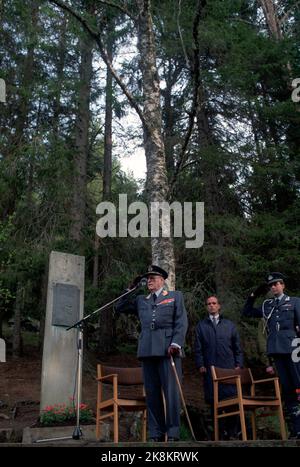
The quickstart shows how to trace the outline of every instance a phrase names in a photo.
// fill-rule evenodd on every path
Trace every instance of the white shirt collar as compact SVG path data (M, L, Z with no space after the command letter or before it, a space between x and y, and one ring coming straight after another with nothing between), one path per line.
M214 318L218 323L220 315L218 314L212 315L214 314L209 314L209 317L212 322Z
M164 287L161 287L160 289L154 292L153 292L156 296L158 298L162 291Z
M274 299L279 299L280 302L281 300L284 296L286 294L282 294L279 296L274 296Z

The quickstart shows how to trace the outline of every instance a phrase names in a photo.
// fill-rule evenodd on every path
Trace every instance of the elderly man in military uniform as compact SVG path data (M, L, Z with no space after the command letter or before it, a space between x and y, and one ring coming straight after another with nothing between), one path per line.
M141 324L141 332L139 338L137 355L142 363L147 404L148 424L150 440L156 442L165 441L166 433L169 441L175 441L179 439L180 423L180 395L170 361L170 356L174 357L175 366L180 380L182 374L181 361L182 353L188 322L182 293L178 291L167 291L165 284L168 274L165 270L155 265L151 265L146 273L136 278L129 288L134 288L141 278L147 278L147 286L150 293L146 296L140 295L133 297L126 296L119 301L116 306L116 312L132 313L137 315ZM165 400L166 410L165 415L163 396Z
M293 361L292 355L294 348L294 339L299 336L300 326L300 299L296 297L290 297L284 293L285 286L284 279L284 275L278 272L271 272L267 278L267 283L257 288L248 298L242 312L244 316L255 317L262 317L265 323L265 327L267 334L267 352L268 356L273 358L282 387L283 397L288 415L289 415L291 424L291 437L296 437L300 440L300 405L298 399L296 390L300 388L300 363ZM260 308L255 308L254 303L257 296L266 291L266 284L270 289L274 298L265 300Z

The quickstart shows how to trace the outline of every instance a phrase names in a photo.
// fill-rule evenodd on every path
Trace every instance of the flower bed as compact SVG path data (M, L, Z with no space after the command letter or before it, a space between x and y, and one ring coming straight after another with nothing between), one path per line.
M46 406L41 412L39 420L39 426L45 426L69 425L76 422L77 416L77 406L73 405L59 404L53 404L55 405ZM80 423L85 424L91 423L94 419L93 412L87 404L81 403L79 407Z

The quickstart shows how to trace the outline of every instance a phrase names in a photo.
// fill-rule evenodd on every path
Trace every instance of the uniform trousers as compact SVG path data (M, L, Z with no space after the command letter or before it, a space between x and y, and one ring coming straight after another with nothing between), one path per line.
M285 406L291 422L292 436L300 434L300 404L297 398L296 389L300 388L300 363L293 362L290 354L274 354L273 356L275 365L277 370L282 389L282 395Z
M171 366L170 358L166 357L150 357L142 359L142 363L146 396L149 434L150 438L163 437L166 432L169 437L176 438L180 438L180 409L181 411L180 395L173 368ZM175 365L180 382L182 378L182 371L181 358L174 358ZM163 393L165 398L166 408L166 416L163 399Z

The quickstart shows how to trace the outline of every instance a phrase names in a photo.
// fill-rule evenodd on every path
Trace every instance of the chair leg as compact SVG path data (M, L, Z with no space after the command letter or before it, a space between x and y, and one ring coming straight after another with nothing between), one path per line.
M214 437L215 441L219 441L219 421L217 415L218 413L216 408L214 408Z
M142 415L142 441L145 442L146 442L147 430L147 411L145 410L143 410Z
M286 440L287 438L286 428L285 421L283 413L282 405L279 405L278 409L278 413L280 424L280 428L281 436L283 440Z
M102 400L102 390L103 392L102 383L99 381L98 380L97 387L97 396L96 415L96 439L99 440L101 435L101 428L100 423L101 411L99 407L100 404ZM98 365L97 368L98 377L100 377L99 370L100 367Z
M242 435L242 440L245 441L247 440L247 436L245 420L245 416L244 409L242 404L239 404L240 418L241 427Z
M118 443L119 438L118 425L118 406L115 402L114 404L113 413L113 421L114 439L114 443Z
M100 409L97 409L96 420L96 440L99 440L101 435L101 427L100 423L101 425L100 418Z
M251 413L251 417L252 433L252 439L255 440L257 439L256 426L256 414L254 409Z
M100 423L97 419L96 424L96 440L99 441L101 435L100 430Z

